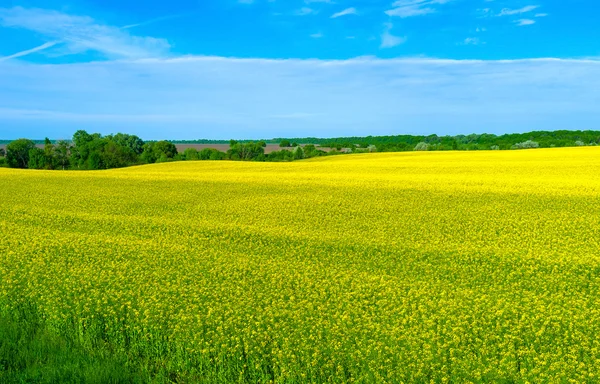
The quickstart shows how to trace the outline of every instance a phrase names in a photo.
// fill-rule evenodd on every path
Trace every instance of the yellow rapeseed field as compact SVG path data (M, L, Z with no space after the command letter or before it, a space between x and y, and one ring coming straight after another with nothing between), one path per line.
M178 162L96 172L44 171L0 169L0 307L7 309L33 304L57 330L92 334L121 348L137 349L141 355L159 359L202 380L253 382L522 382L592 382L600 380L600 147L515 151L439 152L348 155L288 163Z

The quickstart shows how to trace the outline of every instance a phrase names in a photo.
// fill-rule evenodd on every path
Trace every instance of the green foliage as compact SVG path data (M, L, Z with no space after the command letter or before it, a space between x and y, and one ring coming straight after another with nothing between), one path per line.
M158 157L165 157L168 159L173 159L178 153L176 146L172 143L168 141L159 141L154 144L153 149L155 153Z
M292 161L295 159L294 152L287 150L281 150L279 151L275 151L270 153L266 159L266 161L271 162L281 162Z
M212 148L205 148L199 151L194 148L187 148L181 157L181 160L224 160L227 156L226 154L216 149Z
M100 152L101 163L105 169L119 168L134 164L137 162L137 154L130 147L121 145L107 137L105 144L101 153Z
M186 148L183 154L183 160L198 160L200 159L198 150L197 150L194 148Z
M297 146L295 149L294 154L294 158L295 160L299 160L304 159L305 156L304 151L301 146Z
M48 166L47 162L48 160L45 154L45 151L39 148L35 147L30 150L28 156L29 159L27 167L31 169L46 169Z
M347 137L328 139L317 138L275 139L265 141L229 140L230 149L225 153L212 148L201 149L189 148L182 153L178 153L175 143L216 144L227 142L222 140L169 141L145 142L137 136L120 133L103 137L99 133L90 134L83 130L79 130L74 134L72 142L62 141L55 143L47 138L42 141L20 139L9 143L5 160L0 148L0 166L19 168L54 169L103 169L123 167L143 163L165 162L183 160L218 160L267 161L271 162L296 160L321 156L339 155L344 153L387 152L397 152L419 150L435 151L458 150L503 150L527 148L542 148L576 146L594 146L600 144L600 131L539 131L506 135L480 134L445 136L432 135L424 136L401 135L387 136ZM284 149L265 154L266 142L279 144L280 148L291 148L291 151ZM44 144L43 151L34 150L35 144ZM327 153L315 145L333 149ZM302 144L306 145L297 151Z
M101 343L97 343L91 348L86 348L79 341L64 336L49 328L43 319L33 307L22 305L19 309L10 313L0 313L0 382L7 383L135 383L147 382L147 375L143 370L140 362L131 363L125 354L111 350ZM137 367L137 372L131 372L130 365Z
M146 143L143 147L143 151L141 155L141 160L146 163L166 162L174 160L178 153L176 146L172 143L168 141L159 141L157 142L150 142Z
M323 150L318 150L314 144L306 144L303 149L305 158L309 158L326 155L326 152L322 151Z
M255 160L260 157L260 158L264 158L264 148L266 147L266 143L263 141L257 142L241 143L231 139L230 148L227 152L227 158L233 160L239 160L246 161Z
M70 163L71 145L66 141L62 140L54 147L54 151L53 153L55 161L55 166L59 169L65 170L69 167Z
M391 136L345 137L327 139L315 137L287 139L302 144L308 143L336 149L349 148L358 145L362 148L366 148L370 145L375 145L378 152L389 152L412 151L418 143L425 142L431 146L428 150L474 150L489 149L493 146L497 146L503 150L511 149L513 145L531 140L539 143L540 148L576 146L578 141L591 145L600 144L600 131L578 131L560 130L558 131L535 131L531 132L500 135L488 134L478 134L447 136L430 135L426 136L399 135ZM283 139L273 139L279 142Z
M73 137L73 142L74 146L70 148L67 142L60 142L54 152L57 163L61 168L66 169L70 164L77 169L86 169L93 170L117 168L139 163L138 151L140 152L140 144L141 140L136 136L121 134L111 135L104 137L99 134L89 134L85 131L81 130L75 133Z
M44 169L48 170L59 169L67 169L69 165L70 144L65 141L60 141L56 146L46 137L43 149L36 147L30 149L28 155L29 159L27 167L31 169Z
M225 159L227 155L224 153L215 149L211 148L206 148L199 152L199 156L200 160L221 160Z
M429 143L421 142L415 146L414 151L428 151L430 147Z
M28 168L30 151L36 147L34 142L28 139L18 139L8 144L6 148L6 155L7 161L10 167L15 168Z
M524 149L539 148L539 143L529 140L526 141L521 143L517 143L512 146L511 149Z
M143 151L144 141L137 136L120 133L115 134L107 136L108 139L112 141L118 145L123 147L128 148L137 155L140 155Z
M5 157L6 153L4 148L0 148L0 157Z

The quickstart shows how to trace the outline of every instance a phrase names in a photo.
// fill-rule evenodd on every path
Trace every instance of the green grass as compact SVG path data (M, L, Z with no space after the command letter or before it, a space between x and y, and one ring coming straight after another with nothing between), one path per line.
M178 350L164 338L158 337L151 341L136 340L135 336L126 333L122 336L130 342L116 341L101 331L104 327L103 320L97 319L84 332L72 321L66 320L62 329L54 329L47 324L33 305L19 305L19 309L9 312L0 312L0 384L23 383L157 383L243 383L271 382L275 379L271 367L262 366L259 370L247 371L240 375L240 366L251 365L251 361L245 356L215 356L209 360L197 360L185 352Z
M31 307L11 313L0 313L0 383L140 383L149 381L148 375L141 371L139 366L132 369L128 367L126 355L112 352L106 347L86 348L80 343L60 335L60 333L47 327L44 322Z

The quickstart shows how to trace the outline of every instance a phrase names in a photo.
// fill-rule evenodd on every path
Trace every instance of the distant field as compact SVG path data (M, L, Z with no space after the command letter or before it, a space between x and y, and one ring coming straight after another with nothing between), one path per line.
M184 151L188 148L194 148L200 151L201 150L207 148L213 148L223 152L228 152L226 151L230 148L229 144L177 144L176 147L180 153ZM265 154L267 154L284 149L291 150L295 148L282 148L277 144L268 144L265 148ZM318 149L328 152L332 149L327 147L320 148Z
M157 382L390 382L595 382L600 374L600 147L516 151L430 152L348 155L285 163L228 162L176 162L105 171L36 171L0 169L0 313L29 310L42 314L48 327L91 353L100 348L127 356L126 368L138 369Z

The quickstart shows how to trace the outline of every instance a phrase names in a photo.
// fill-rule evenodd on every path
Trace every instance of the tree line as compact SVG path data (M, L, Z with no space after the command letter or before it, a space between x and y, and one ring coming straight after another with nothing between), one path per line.
M276 139L280 141L285 140L302 144L308 142L325 147L341 149L346 148L371 148L375 147L378 152L414 151L418 144L423 143L427 145L427 150L491 150L498 149L502 150L515 149L522 143L529 142L536 142L539 148L564 147L588 145L600 145L600 131L586 130L559 130L557 131L535 131L524 133L518 133L498 135L490 134L478 134L447 136L429 135L404 135L382 136L346 137L326 139L320 138L310 138Z
M153 141L145 142L138 136L120 133L104 136L98 133L90 134L83 130L79 130L74 135L71 141L62 140L54 143L46 137L42 149L34 140L20 139L9 142L5 149L0 148L0 166L28 169L65 170L97 170L118 168L135 165L187 160L227 160L250 161L290 161L312 157L326 155L326 152L318 150L314 145L298 146L290 150L284 149L267 154L265 152L266 143L262 141L258 142L242 142L231 140L229 149L225 153L211 148L203 149L199 151L194 148L187 148L183 153L179 153L175 144L169 141Z
M161 162L188 160L224 160L281 162L344 153L459 150L498 150L600 145L600 131L538 131L506 135L481 134L446 136L431 135L427 136L404 135L388 136L350 137L329 139L311 138L283 139L273 139L268 142L278 142L282 149L269 153L265 153L266 141L229 141L229 149L225 152L210 148L199 150L190 147L180 154L174 142L168 141L151 141L145 142L138 136L120 133L104 136L98 133L90 134L83 130L78 130L70 141L63 140L56 142L46 139L42 142L25 139L19 139L8 143L5 150L0 147L0 166L16 168L98 170ZM327 152L320 149L314 144L333 149ZM176 143L194 143L180 141Z

